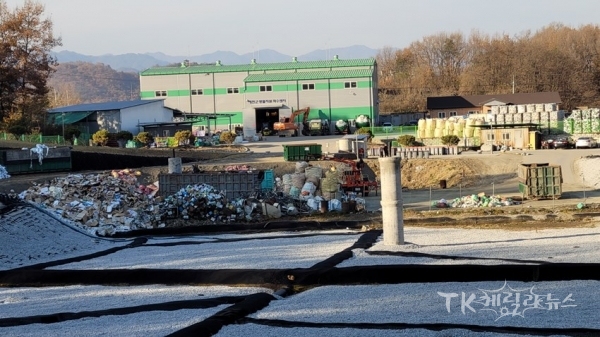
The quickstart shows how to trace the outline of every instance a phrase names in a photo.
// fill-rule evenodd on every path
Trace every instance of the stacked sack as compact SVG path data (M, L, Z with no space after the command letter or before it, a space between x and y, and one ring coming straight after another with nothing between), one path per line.
M290 195L290 193L292 185L292 174L284 174L282 177L282 182L281 180L282 186L282 190L285 195Z
M291 185L289 195L296 198L300 197L303 188L306 181L306 177L304 172L309 163L305 162L297 162L296 164L295 173L291 175Z
M302 195L306 197L308 195L312 196L317 195L316 191L319 191L320 181L323 175L323 168L316 166L310 166L305 168L305 174L306 180ZM310 192L310 194L304 193L306 192Z
M321 178L320 184L323 197L326 200L330 200L335 194L339 189L340 179L341 179L340 175L340 171L338 171L333 165L330 170L326 171L325 178Z

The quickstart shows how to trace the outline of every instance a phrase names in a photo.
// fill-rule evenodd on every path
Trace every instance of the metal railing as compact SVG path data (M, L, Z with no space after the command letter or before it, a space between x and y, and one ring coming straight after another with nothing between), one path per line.
M62 145L89 145L89 141L92 137L88 134L82 134L78 137L76 142L72 142L67 140L61 135L48 136L44 136L43 134L38 134L22 135L18 137L10 133L2 132L0 135L0 140L13 141L19 141L27 143L45 144Z

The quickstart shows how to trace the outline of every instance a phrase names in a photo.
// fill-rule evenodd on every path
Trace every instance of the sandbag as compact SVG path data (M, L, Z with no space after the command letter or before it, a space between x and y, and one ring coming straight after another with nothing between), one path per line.
M296 165L295 173L304 173L305 169L310 165L307 162L303 161L299 162L297 162Z
M328 206L330 211L340 211L341 209L341 201L337 199L331 199Z
M301 189L294 186L293 186L290 188L289 195L296 198L300 196Z
M312 182L318 188L321 177L322 179L323 174L323 170L321 167L315 166L310 166L305 169L305 173L306 181Z
M304 185L306 181L305 174L303 173L296 173L292 174L292 183L291 185L299 189L300 191Z
M273 205L271 205L267 203L263 203L262 205L262 209L263 215L269 218L279 218L283 215L282 214L281 210L277 207Z
M321 179L320 185L320 189L324 192L334 192L338 191L339 187L339 183L337 179L335 177L331 178L332 177L329 177Z
M316 186L311 182L306 182L303 186L301 191L301 195L305 196L309 195L313 196L316 190Z
M308 205L311 209L316 211L317 210L320 208L320 201L314 198L311 198L307 199L307 207Z

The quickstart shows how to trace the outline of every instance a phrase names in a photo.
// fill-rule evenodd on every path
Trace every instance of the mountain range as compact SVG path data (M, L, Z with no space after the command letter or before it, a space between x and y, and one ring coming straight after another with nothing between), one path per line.
M126 72L139 72L152 67L180 63L186 60L199 63L215 63L217 60L226 65L243 64L249 64L253 58L259 63L287 62L292 60L293 56L283 54L271 49L262 49L257 51L240 55L230 51L217 51L212 53L193 56L173 56L160 52L139 54L135 53L120 54L118 55L108 54L97 56L85 55L70 51L53 52L52 55L57 58L59 63L77 62L100 63L110 66L114 70ZM378 54L378 49L374 49L361 45L348 46L350 47L333 48L326 50L319 49L305 54L296 56L299 61L312 61L332 59L336 54L341 59L360 59L374 57Z

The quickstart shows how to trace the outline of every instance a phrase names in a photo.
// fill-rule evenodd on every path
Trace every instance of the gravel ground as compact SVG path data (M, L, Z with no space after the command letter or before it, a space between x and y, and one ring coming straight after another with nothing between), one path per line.
M210 287L202 286L174 286L166 287L159 285L149 286L131 286L127 287L107 286L76 286L33 288L29 287L19 288L0 288L0 318L31 316L62 312L85 311L102 310L121 307L136 306L163 302L213 298L223 296L236 296L247 295L260 292L272 293L272 290L265 288L214 286Z
M24 206L16 208L0 215L0 270L3 270L82 255L126 245L131 240L104 240L88 236L77 229L66 225L56 220L53 215L40 211L33 207Z
M328 328L295 328L267 327L263 325L253 324L244 324L242 325L230 325L225 327L214 336L221 337L243 337L250 336L273 337L287 337L316 336L341 337L437 337L441 336L448 337L517 337L530 336L532 335L499 333L481 332L475 332L463 329L449 329L442 332L423 329L392 330L374 329ZM548 337L559 337L562 335L548 335Z
M273 301L265 308L248 317L260 320L273 319L318 324L314 327L275 327L251 323L226 326L217 336L421 336L504 336L508 334L478 333L461 327L465 325L488 327L551 328L579 328L600 329L600 281L543 282L529 283L509 281L506 285L502 282L432 283L332 286L313 288L289 297ZM81 269L148 268L282 268L309 267L351 246L361 233L343 230L327 232L256 233L249 236L237 234L150 238L145 246L129 248L103 257L59 267ZM575 262L598 262L600 255L597 249L600 230L596 223L594 227L541 230L496 230L406 227L405 236L409 244L398 247L387 247L378 242L368 251L411 252L482 257ZM241 295L271 291L260 288L199 287L154 285L137 287L74 286L39 288L22 287L0 288L0 318L89 311L190 299L198 299L229 295ZM81 255L128 244L130 240L111 241L94 238L56 220L50 215L32 207L22 207L4 213L0 219L0 250L2 270ZM85 318L49 324L31 324L2 328L2 336L37 336L41 335L80 336L163 336L205 319L228 306L221 305L210 309L166 311L146 311L138 313ZM355 250L355 257L338 266L416 263L446 263L450 261L410 257L372 256L361 250ZM353 323L447 324L457 328L433 331L418 328L406 330L354 329L343 325ZM522 308L526 307L525 298L533 293L541 295L540 306L521 312L508 301L505 309L498 305L485 305L484 294L503 295L503 304L509 292L513 298L520 294ZM468 299L473 294L475 301L461 313L461 293ZM184 241L197 244L160 247L151 244L175 243ZM557 306L547 311L548 301L558 300ZM318 327L322 323L341 324L335 328Z
M125 337L133 337L164 336L206 319L220 310L225 309L228 305L223 305L206 309L188 309L173 311L156 311L117 316L104 316L96 318L88 318L51 324L34 324L11 327L2 327L2 336L36 337L43 336L78 337L98 336Z
M431 323L472 324L484 326L504 326L562 328L566 327L593 328L600 328L598 317L600 310L600 281L545 282L531 283L512 281L505 284L501 282L483 282L375 285L327 286L312 289L286 299L272 302L268 307L249 316L260 319L275 319L302 322L329 323ZM507 301L506 293L521 293L520 307L515 310L511 303L505 302L501 305L485 304L481 298L484 294L483 290L488 290L488 294L502 293L502 301ZM539 309L530 308L523 312L525 297L533 286L532 293L542 295ZM461 295L464 291L467 299L473 294L480 303L473 302L461 313ZM547 294L560 302L559 307L548 311ZM447 308L446 299L437 292L448 294L455 293L459 296L452 299ZM502 316L501 307L510 307L510 314ZM571 294L572 301L563 302ZM574 307L561 307L564 305L577 305ZM512 302L517 297L512 296Z
M387 246L383 244L381 236L378 242L366 251L361 249L354 249L354 258L344 261L339 267L359 266L389 264L488 264L519 263L513 260L580 263L599 262L598 245L600 241L600 226L590 228L550 229L531 231L519 231L472 229L434 228L419 228L411 227L405 228L405 235L406 245L396 246ZM463 257L466 259L437 259L425 257L412 257L371 255L367 254L374 251L383 252L392 252L415 253ZM465 258L481 258L471 260Z
M135 268L180 269L242 269L247 268L258 269L281 268L307 268L351 246L358 239L357 235L319 235L315 236L263 240L259 239L235 242L203 243L205 244L158 247L140 247L133 249L129 249L99 258L54 267L49 269L102 269ZM153 241L149 241L145 245L151 245Z

